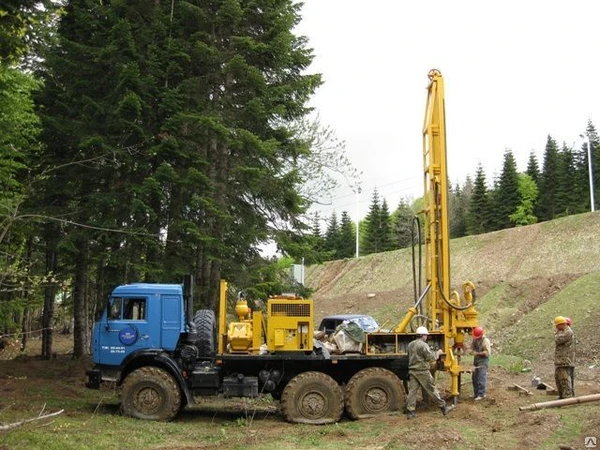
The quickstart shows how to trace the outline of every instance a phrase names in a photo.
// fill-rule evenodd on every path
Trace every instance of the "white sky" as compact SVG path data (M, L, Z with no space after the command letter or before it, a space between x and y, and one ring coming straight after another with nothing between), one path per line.
M600 90L598 86L600 38L600 2L593 0L506 0L502 1L462 0L304 0L303 19L296 32L307 37L316 57L309 71L322 73L324 81L311 102L324 123L332 127L340 139L345 140L348 158L362 173L362 193L359 200L361 219L367 213L374 187L387 199L390 210L394 210L402 197L417 197L423 194L421 137L429 69L438 68L445 79L448 169L451 180L462 184L468 174L474 176L478 163L483 164L488 181L501 171L504 152L508 148L513 151L520 171L525 171L530 151L535 150L541 168L547 135L552 135L558 142L579 147L589 117L597 128L600 117ZM339 216L344 209L356 218L356 197L349 188L340 188L326 206L320 208L322 216L328 217L335 210Z

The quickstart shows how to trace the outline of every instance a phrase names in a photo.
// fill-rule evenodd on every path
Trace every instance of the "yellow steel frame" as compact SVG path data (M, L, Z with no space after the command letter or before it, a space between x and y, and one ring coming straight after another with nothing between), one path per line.
M460 296L457 292L450 292L451 285L449 243L447 166L444 81L440 71L434 69L429 72L429 83L423 130L424 203L425 233L425 277L429 288L425 300L426 315L429 319L428 328L444 332L444 368L452 374L451 394L455 396L459 395L459 374L464 370L459 363L459 355L454 353L463 343L465 334L477 325L477 313L473 305L474 284L466 281L463 286L466 305L462 306Z

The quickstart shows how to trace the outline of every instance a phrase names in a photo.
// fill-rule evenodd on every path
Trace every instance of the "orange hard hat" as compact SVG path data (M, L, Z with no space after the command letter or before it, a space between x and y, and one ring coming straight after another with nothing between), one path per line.
M482 337L484 333L484 329L478 326L472 329L474 330L472 331L473 337L478 338Z

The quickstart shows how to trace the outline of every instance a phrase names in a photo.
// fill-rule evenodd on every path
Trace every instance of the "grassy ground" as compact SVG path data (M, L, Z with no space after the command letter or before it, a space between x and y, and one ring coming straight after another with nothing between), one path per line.
M560 444L582 449L585 436L600 436L600 402L583 405L520 413L518 407L532 403L556 399L542 391L532 390L533 396L522 396L506 388L515 383L530 389L531 372L521 372L522 358L498 354L493 357L489 383L488 399L476 403L469 397L472 392L468 376L463 377L463 395L456 410L444 418L437 408L420 404L417 409L418 418L411 421L399 414L358 421L343 420L335 425L315 426L288 424L278 412L278 405L268 396L253 400L216 398L203 400L199 406L183 412L171 423L146 422L121 416L118 411L116 391L106 388L99 391L88 390L83 386L85 369L89 367L89 361L73 361L69 355L61 354L51 361L42 361L31 350L29 355L3 362L0 366L0 422L4 425L39 416L40 412L50 413L65 409L62 414L51 418L32 422L8 431L0 432L0 449L177 449L263 449L270 450L313 449L329 450L358 449L556 449ZM579 394L600 393L598 371L578 372L577 388ZM535 361L533 365L535 373L546 373L551 377L552 367ZM446 374L438 374L438 385L442 391L450 384Z
M278 404L269 397L252 400L205 399L193 410L183 412L171 423L144 422L121 416L118 411L116 391L105 388L94 392L85 388L85 370L91 366L91 361L73 361L70 356L70 341L57 336L57 358L43 362L38 356L39 342L31 341L27 354L12 358L20 352L9 348L0 355L0 384L0 426L64 409L63 414L47 419L34 421L7 431L0 431L0 450L25 449L220 449L267 450L318 449L322 450L367 449L389 450L412 449L551 449L564 448L583 449L585 437L595 437L600 447L600 402L528 412L519 412L519 406L557 399L531 387L531 378L536 375L553 386L553 340L551 319L560 313L573 318L577 344L576 395L600 394L600 316L597 312L600 287L600 247L596 242L600 229L600 213L573 216L549 223L455 240L451 245L454 280L472 279L478 287L479 319L494 343L487 400L476 402L469 397L472 392L468 376L463 377L462 396L456 409L446 418L435 408L418 405L417 419L410 421L399 414L358 421L344 420L326 427L287 424L278 411ZM395 326L412 301L410 252L403 250L353 260L339 261L307 270L307 281L316 289L315 300L316 320L325 314L349 312L373 314L387 329ZM507 388L516 383L530 390L533 395L523 396ZM438 374L438 385L443 394L449 385L447 374Z

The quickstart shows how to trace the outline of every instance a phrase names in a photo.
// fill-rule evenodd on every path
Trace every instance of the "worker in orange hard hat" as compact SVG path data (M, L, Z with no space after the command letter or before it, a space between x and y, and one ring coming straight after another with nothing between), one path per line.
M485 336L483 327L476 326L472 331L471 352L474 356L473 362L474 366L472 374L472 379L474 395L476 402L486 397L487 379L487 375L489 363L489 359L491 352L491 345L490 340Z
M573 396L575 396L574 383L575 374L574 371L574 366L570 368L571 376L571 383ZM572 319L569 317L567 317L565 316L567 327L571 327L572 323ZM574 334L573 337L573 341L575 344L576 339Z
M574 334L571 328L567 323L567 319L563 316L558 316L554 318L555 334L555 380L560 399L573 397L573 390L575 353Z

